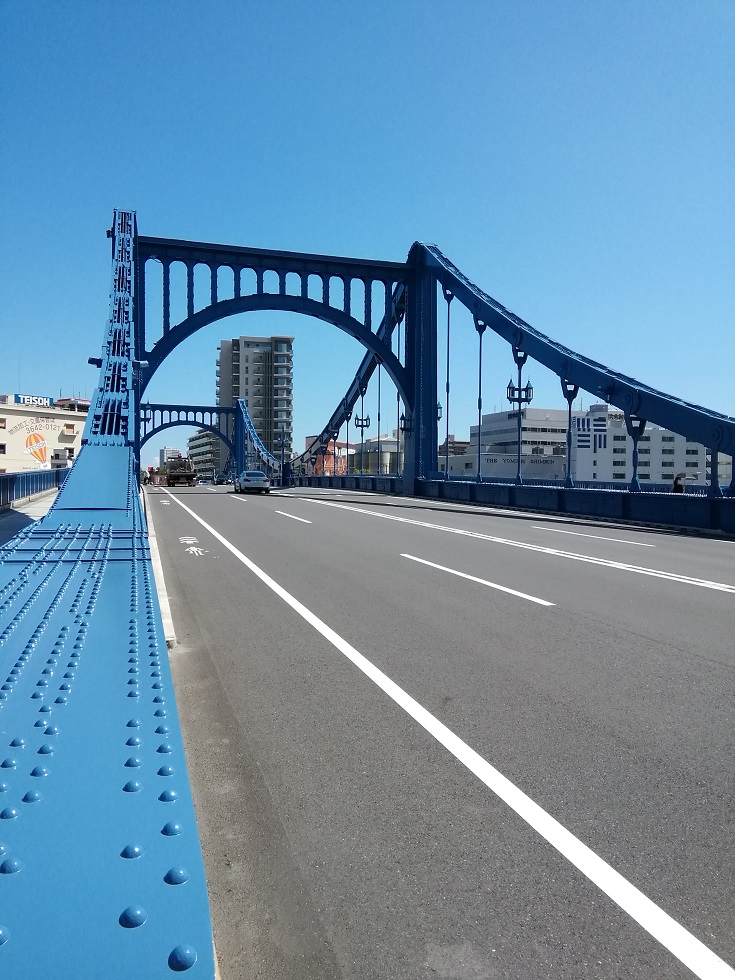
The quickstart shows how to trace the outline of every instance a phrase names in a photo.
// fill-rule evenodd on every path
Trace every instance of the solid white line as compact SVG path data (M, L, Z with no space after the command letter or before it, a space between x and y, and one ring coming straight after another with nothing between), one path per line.
M702 980L735 980L735 971L714 953L552 817L360 653L179 499L174 497L175 501L268 587L348 659L536 831L698 977Z
M422 564L489 587L548 607L556 604L519 591L468 574L407 554L402 554L400 556Z
M300 499L322 506L338 508L378 518L450 533L550 555L649 576L683 584L735 594L735 586L723 583L706 580L617 561L563 551L548 547L451 527L397 516L379 513L350 505L303 496Z
M655 544L633 541L626 539L621 539L577 532L556 528L540 526L532 526L532 528L546 531L550 531L600 540L608 541L646 547L655 548Z
M275 513L279 514L304 523L310 524L313 522L282 511L276 510Z
M170 649L176 646L177 640L161 562L153 520L153 508L149 511L146 506L146 516L148 528L148 537L151 560L161 614L166 646Z
M207 490L210 492L217 493L217 490L213 488L209 487L207 487Z

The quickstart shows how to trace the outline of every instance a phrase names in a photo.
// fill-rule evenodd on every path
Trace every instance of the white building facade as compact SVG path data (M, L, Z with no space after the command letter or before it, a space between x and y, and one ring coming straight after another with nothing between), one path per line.
M592 405L584 415L579 415L573 420L572 445L572 474L575 481L630 482L633 475L632 455L634 446L632 437L628 434L623 413L605 404ZM640 481L671 485L676 474L684 474L688 484L705 486L709 481L708 451L703 445L659 426L648 423L638 443L638 477Z
M87 399L67 398L55 399L49 396L15 394L0 395L0 472L19 472L35 470L63 468L71 466L81 447L82 436L90 403Z

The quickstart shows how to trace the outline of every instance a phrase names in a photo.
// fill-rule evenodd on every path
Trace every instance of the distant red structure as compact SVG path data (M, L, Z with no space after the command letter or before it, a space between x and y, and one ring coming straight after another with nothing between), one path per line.
M327 444L326 453L315 453L316 459L314 466L314 474L319 476L346 475L348 471L349 452L353 445L349 443L332 440ZM308 449L315 437L307 437L306 444Z

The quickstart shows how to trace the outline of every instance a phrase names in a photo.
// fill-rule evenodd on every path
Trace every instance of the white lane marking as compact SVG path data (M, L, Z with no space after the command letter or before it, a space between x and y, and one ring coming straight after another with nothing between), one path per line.
M441 531L550 555L663 579L674 582L735 594L735 586L723 583L700 579L627 563L564 551L552 548L451 527L397 516L379 513L353 506L309 497L301 497L300 499L319 505L347 510L377 518L409 524L433 530Z
M164 633L167 649L171 649L177 645L177 640L167 591L158 547L153 518L153 509L146 508L146 518L148 529L148 538L152 565L161 614ZM143 494L147 498L148 490Z
M614 542L646 547L655 548L655 544L634 541L626 539L621 539L577 532L556 528L540 526L532 526L533 529L537 529L547 531L591 538L598 540L610 541Z
M305 523L310 524L313 522L279 510L277 510L274 512L281 515Z
M496 590L501 591L548 607L556 605L555 603L497 584L463 572L459 571L407 554L401 554L400 556L422 564L448 573L483 585Z
M312 612L178 498L172 498L267 586L370 679L494 793L649 933L702 980L735 980L735 971L693 935L652 901L511 782Z
M217 493L217 490L211 487L207 487L207 490L210 492Z

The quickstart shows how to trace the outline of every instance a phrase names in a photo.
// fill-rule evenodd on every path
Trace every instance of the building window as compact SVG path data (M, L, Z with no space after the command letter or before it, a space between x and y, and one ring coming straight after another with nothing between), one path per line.
M642 449L639 449L639 454L642 455L650 455L650 448L646 448Z
M613 479L616 480L623 480L626 478L624 472L618 473L613 472Z
M0 429L5 429L6 427L6 418L2 417L1 419L0 417Z
M661 450L662 455L673 455L675 454L675 450L673 449L665 448Z
M75 425L72 423L64 423L64 435L75 435Z
M646 473L639 473L639 478L643 480L650 480L650 474Z
M626 436L624 435L614 435L613 440L619 442L625 442L626 440Z
M686 449L686 455L689 456L698 456L699 454L699 450L697 449Z
M673 442L675 441L675 437L673 436L662 436L661 442Z
M613 454L624 454L626 453L626 449L624 448L614 448L613 450Z
M5 455L6 453L6 444L0 444L0 454Z
M687 461L685 465L687 469L688 468L694 468L698 467L699 463L696 461Z

